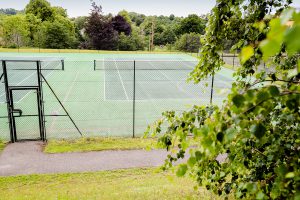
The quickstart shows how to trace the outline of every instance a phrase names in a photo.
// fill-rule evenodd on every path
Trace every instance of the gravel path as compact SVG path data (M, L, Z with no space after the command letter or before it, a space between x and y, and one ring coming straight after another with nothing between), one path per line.
M137 150L115 151L107 151L80 153L46 154L42 152L43 142L22 142L18 143L9 144L0 155L0 176L10 176L32 174L45 174L58 173L81 172L86 172L106 170L124 169L129 168L161 166L168 153L164 150L155 150L151 151Z

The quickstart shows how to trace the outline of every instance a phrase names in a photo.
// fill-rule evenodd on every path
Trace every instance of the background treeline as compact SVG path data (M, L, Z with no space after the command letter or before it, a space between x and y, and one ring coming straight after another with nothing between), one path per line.
M206 16L199 16L192 14L185 18L172 15L168 16L147 16L138 13L122 10L116 15L109 14L105 16L102 11L102 7L92 2L90 15L86 16L82 16L74 18L69 18L66 9L59 7L55 7L45 0L31 0L23 11L19 11L12 8L4 9L0 9L0 46L7 48L29 47L38 48L69 49L77 49L118 50L130 51L143 50L154 50L156 48L170 51L175 50L193 52L197 52L200 47L200 38L204 33L205 25L207 22Z

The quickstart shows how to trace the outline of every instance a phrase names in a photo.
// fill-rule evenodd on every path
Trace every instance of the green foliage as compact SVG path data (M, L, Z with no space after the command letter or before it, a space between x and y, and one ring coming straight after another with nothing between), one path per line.
M40 37L38 38L40 41L43 47L48 48L59 49L63 49L70 48L74 46L75 38L75 33L73 29L74 28L70 21L64 19L63 17L52 22L44 22L43 25L42 32L40 33Z
M32 47L33 46L36 44L34 40L35 40L35 36L39 30L41 26L42 22L41 23L41 19L37 18L35 15L31 14L26 14L26 21L28 25L29 32L29 36L31 43ZM38 43L37 45L39 46Z
M1 21L1 25L2 31L0 31L0 37L1 37L3 41L3 45L9 47L16 47L25 46L28 44L29 38L29 24L27 23L25 15L14 15L10 16L5 16Z
M63 17L66 18L68 17L67 12L67 10L61 7L57 7L59 6L55 7L52 7L54 15L54 16L58 16L58 15Z
M204 38L198 65L190 76L190 80L194 80L196 84L222 67L223 62L220 58L220 54L225 48L225 41L236 41L231 50L241 50L240 58L242 65L235 73L236 79L232 86L231 92L221 108L212 105L207 107L195 106L190 110L177 114L173 111L164 112L162 117L145 131L147 135L162 135L158 142L172 152L168 157L164 166L165 169L170 168L177 160L184 158L186 153L191 153L187 163L179 166L177 175L189 174L201 185L219 195L226 197L231 194L235 195L237 199L298 199L300 195L300 161L300 72L299 67L300 59L299 55L300 51L298 43L300 36L298 32L300 21L300 14L291 9L285 9L290 1L237 1L219 0L209 17L209 21ZM226 159L220 159L220 154L226 155ZM265 60L266 68L260 67ZM277 14L273 16L273 10L278 10ZM194 143L198 144L190 148Z
M152 30L152 22L154 25L154 33L158 33L160 34L164 32L165 30L170 29L178 36L176 30L178 25L182 19L178 17L175 17L175 18L171 20L169 17L165 16L147 16L139 26L146 36L151 34Z
M118 49L122 51L131 51L144 50L144 41L143 39L137 32L133 31L131 35L127 36L123 33L122 32L119 36L118 45Z
M30 1L27 5L25 9L25 13L28 14L32 14L35 16L36 16L43 21L53 21L54 19L54 10L51 6L49 2L45 0L30 0Z
M146 16L144 14L140 14L133 12L129 12L129 16L131 21L135 23L135 25L139 27L143 22L145 20Z
M188 52L198 52L201 45L200 40L200 35L195 33L191 33L189 34L185 34L183 35L177 40L175 45L178 50Z
M132 22L128 12L125 10L123 10L119 12L118 15L122 16L127 22L127 23L132 24Z
M175 32L169 27L167 28L161 33L156 33L154 39L154 43L155 45L159 45L174 44L176 40L177 37L176 36Z
M205 25L207 21L206 20L201 18L197 15L196 14L192 14L185 18L181 21L177 30L177 31L179 34L192 33L203 34L205 29Z
M6 16L0 19L0 35L3 41L1 42L3 46L10 47L28 46L32 46L48 48L76 48L78 44L76 41L76 36L74 23L70 21L67 17L66 10L60 7L51 7L50 3L45 0L31 0L26 7L25 11L26 15L20 15Z
M119 15L125 18L127 23L126 27L118 18L120 16L114 16L111 14L105 15L101 12L102 20L104 25L95 29L103 31L96 31L88 32L92 29L85 29L88 25L88 17L84 16L68 19L67 10L61 7L53 6L46 0L30 0L23 12L12 9L0 9L0 45L8 47L19 47L15 42L7 42L7 37L3 38L4 33L7 35L14 33L6 33L2 26L3 22L1 14L8 15L14 15L24 13L28 22L17 25L21 26L29 32L25 38L22 35L22 41L20 45L25 46L44 48L81 48L98 49L115 50L119 48L123 50L130 50L135 49L142 50L146 48L144 44L148 43L152 33L152 23L154 30L154 45L161 46L172 46L183 33L191 33L189 32L203 33L206 21L206 16L191 15L186 18L176 16L172 14L169 16L148 16L141 14L124 10L120 11ZM66 32L60 31L57 39L52 37L49 23L53 23L52 28L60 30L58 23L67 27ZM60 45L56 43L63 38L67 38L67 41ZM121 32L125 32L128 37L119 36ZM130 34L130 28L136 30L136 33ZM105 42L100 45L94 45L100 41ZM93 24L98 27L99 23L94 21ZM47 44L48 42L54 40L54 44ZM136 47L131 46L135 43L139 43ZM189 49L183 51L199 51ZM118 41L119 37L123 40ZM135 36L137 32L139 37ZM44 34L50 33L49 36ZM64 18L63 22L60 18ZM70 23L72 27L70 28Z

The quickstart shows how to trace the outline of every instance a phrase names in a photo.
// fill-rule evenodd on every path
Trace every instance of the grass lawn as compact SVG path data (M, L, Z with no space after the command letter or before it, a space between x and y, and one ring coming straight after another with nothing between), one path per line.
M235 67L232 66L234 65L224 64L223 67L233 70L235 70Z
M156 145L156 139L130 138L107 138L101 137L99 138L84 138L73 140L49 140L44 150L45 153L53 153L76 152L86 152L93 151L114 150L125 150L142 149L146 149L152 147Z
M2 141L0 139L0 152L5 148L6 144Z
M124 200L129 199L153 200L162 199L216 199L213 195L204 189L193 190L195 183L188 178L179 178L169 173L162 172L152 168L153 169L135 169L86 173L66 174L44 175L35 175L11 177L0 177L0 199L12 200L19 199L36 199L40 200L45 199L66 199L70 200L75 199L99 199L103 200L107 199L114 200L120 199Z
M25 48L16 49L18 48L0 48L0 52L7 52L26 53L92 53L111 54L170 54L168 53L175 54L182 54L183 52L176 51L160 50L150 52L148 51L116 51L96 50L91 50L83 49L85 50L79 49L43 49L33 48L29 48L23 47Z

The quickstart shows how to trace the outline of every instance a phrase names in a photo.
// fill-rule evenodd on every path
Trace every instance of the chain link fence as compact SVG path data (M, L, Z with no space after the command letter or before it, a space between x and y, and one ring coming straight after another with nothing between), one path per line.
M198 84L189 83L186 81L189 74L197 64L197 60L122 60L105 58L105 60L78 61L64 60L49 61L41 63L43 77L46 79L42 81L44 108L44 116L47 138L75 138L81 136L77 129L78 128L84 137L105 136L137 137L142 136L147 126L161 117L162 111L171 110L181 112L195 105L207 105L211 103L221 104L228 94L232 81L232 71L225 69L213 77L209 77ZM1 98L0 110L1 116L0 138L9 140L9 130L6 104L4 86L2 82L0 86ZM36 131L38 126L34 121L34 117L30 117L23 120L18 120L17 127L23 138L33 138L30 134L38 135ZM34 112L34 94L20 93L18 102L21 110L28 113L26 108ZM21 78L14 73L9 75L15 84L37 81L28 71L17 71L23 74ZM26 64L21 67L26 68Z

